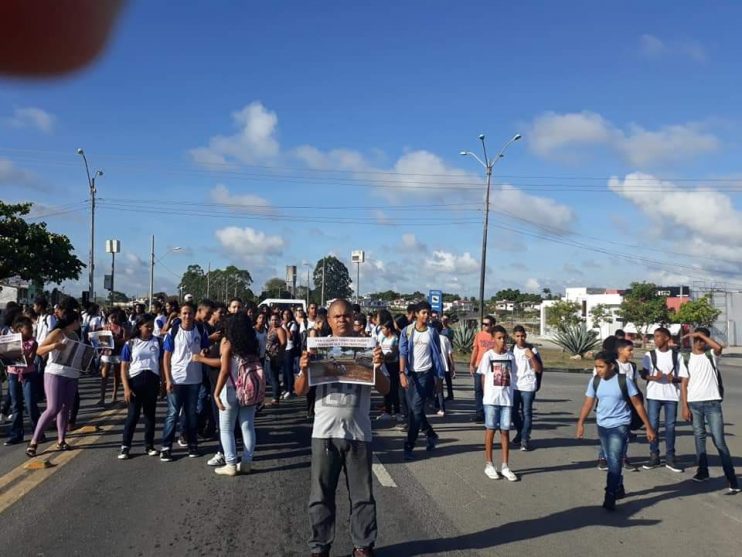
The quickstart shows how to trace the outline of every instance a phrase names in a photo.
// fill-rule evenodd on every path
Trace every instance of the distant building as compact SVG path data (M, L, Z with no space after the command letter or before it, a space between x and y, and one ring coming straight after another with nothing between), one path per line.
M31 303L36 294L34 285L26 281L21 280L20 278L14 277L0 282L0 309L4 309L10 301L22 304Z

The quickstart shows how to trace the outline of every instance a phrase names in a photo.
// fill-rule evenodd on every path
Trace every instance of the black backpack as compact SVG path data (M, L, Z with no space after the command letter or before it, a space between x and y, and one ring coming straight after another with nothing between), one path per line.
M620 389L626 402L631 410L631 416L630 431L638 430L642 428L644 424L632 403L628 391L626 374L617 373L618 380ZM601 378L598 374L593 378L593 382L592 384L596 400L598 399L597 394ZM643 405L643 397L637 388L638 395L642 400ZM635 364L632 362L632 368Z

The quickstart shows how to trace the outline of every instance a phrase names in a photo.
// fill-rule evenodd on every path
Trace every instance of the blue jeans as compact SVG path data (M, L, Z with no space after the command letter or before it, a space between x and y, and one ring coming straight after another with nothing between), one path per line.
M11 400L11 411L13 415L13 420L11 425L9 437L11 441L22 441L24 436L23 425L23 414L24 404L29 415L32 433L35 430L40 414L37 404L36 387L38 378L37 373L25 374L23 382L19 380L19 375L8 373L8 388Z
M282 364L283 381L286 392L290 393L294 392L294 359L293 351L285 350L284 357Z
M476 416L483 417L484 413L483 396L483 387L482 382L481 375L475 372L473 376L474 382L475 406L475 412Z
M188 440L189 447L194 449L197 445L197 420L196 407L201 385L199 382L198 384L174 385L172 392L168 393L167 397L168 403L168 409L164 424L162 444L163 450L170 450L176 431L176 426L181 409L183 410L185 415L186 433Z
M719 453L724 473L731 487L738 487L738 484L730 453L724 438L724 420L720 401L705 401L703 402L690 402L689 405L692 415L697 461L699 472L708 472L708 462L706 450L706 424L708 424L714 445Z
M530 441L532 425L533 405L536 395L536 391L527 391L513 390L513 413L512 417L516 432L521 438L522 442L526 443Z
M225 461L229 464L237 464L238 460L234 430L237 420L241 429L243 441L243 448L242 463L248 463L252 461L255 445L255 418L256 406L240 406L237 400L235 388L228 386L221 391L221 400L226 409L219 412L219 421L221 444L223 448Z
M435 385L434 372L430 369L429 371L417 373L411 371L407 377L408 381L408 386L406 393L408 408L408 432L407 439L405 443L405 450L411 451L414 447L419 433L421 429L426 432L427 437L435 437L437 436L433 429L430 425L425 414L425 404L427 399L432 393Z
M665 444L666 448L665 455L671 458L675 457L675 427L678 402L647 399L647 411L650 424L655 431L659 433L659 422L660 410L664 407ZM650 443L650 453L659 455L659 435L658 435L655 441Z
M598 431L602 449L606 457L608 465L608 470L606 484L606 492L614 496L623 485L622 468L622 463L629 432L629 424L611 428L605 428L598 425Z

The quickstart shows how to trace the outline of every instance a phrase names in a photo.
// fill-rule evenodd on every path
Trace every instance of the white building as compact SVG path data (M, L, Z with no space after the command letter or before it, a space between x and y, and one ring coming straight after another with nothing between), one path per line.
M576 303L579 307L577 313L585 322L588 329L594 329L599 332L600 338L604 338L611 335L618 329L623 328L623 324L617 320L618 311L624 297L617 289L592 288L580 287L578 288L566 288L563 300ZM546 322L547 309L557 302L556 300L544 300L541 305L541 336L551 336L552 332ZM595 326L592 314L593 309L600 305L606 306L611 323L601 323L599 327Z

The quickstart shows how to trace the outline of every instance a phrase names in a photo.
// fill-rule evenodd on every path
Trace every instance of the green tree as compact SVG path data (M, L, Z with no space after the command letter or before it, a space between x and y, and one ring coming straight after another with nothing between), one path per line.
M544 296L544 299L551 300L552 298L552 292L550 288L544 288L543 287L542 292Z
M111 292L109 298L112 303L124 303L129 302L129 297L124 293L117 291L113 291L115 292Z
M373 293L368 295L369 298L389 302L399 298L400 294L396 292L391 290L386 290L388 291Z
M325 300L331 300L335 298L350 298L353 292L350 286L352 283L348 269L344 263L334 256L328 256L317 261L314 268L313 281L316 289L321 290L323 278L323 260L324 266Z
M552 305L548 306L546 313L546 321L548 326L559 331L563 331L570 327L576 326L582 323L582 318L579 314L580 306L577 302L571 302L564 300L558 300Z
M713 306L711 302L711 296L708 294L701 298L689 301L681 305L677 311L672 316L673 322L681 324L688 324L694 327L711 327L721 313L721 310Z
M273 277L266 281L261 299L272 298L280 298L284 299L291 298L291 294L289 291L285 280L279 277Z
M520 290L516 289L505 289L497 292L492 299L496 301L509 301L516 302L520 301L521 295Z
M252 278L249 271L231 265L223 269L214 269L207 273L200 265L193 264L188 266L181 279L180 285L183 289L183 294L192 294L197 301L207 297L207 293L212 300L225 301L235 296L239 297L244 300L251 300L255 297L249 287L252 283Z
M67 236L47 231L46 222L28 223L23 217L29 214L33 203L7 204L0 201L0 279L17 276L26 281L59 283L68 279L78 279L85 265L74 253L74 248Z
M461 300L461 296L457 294L448 293L444 292L443 295L443 302L452 302Z
M193 295L195 301L197 301L206 297L206 276L202 266L195 264L193 264L188 266L181 278L180 286L184 295L189 294Z
M665 324L669 322L669 314L666 304L666 297L658 294L656 284L644 282L635 282L630 284L630 289L625 293L620 308L620 315L625 323L633 323L640 334L642 346L649 324Z
M612 313L610 309L607 305L603 304L598 304L593 307L590 313L592 320L593 326L596 328L600 328L602 324L609 323L613 323Z

